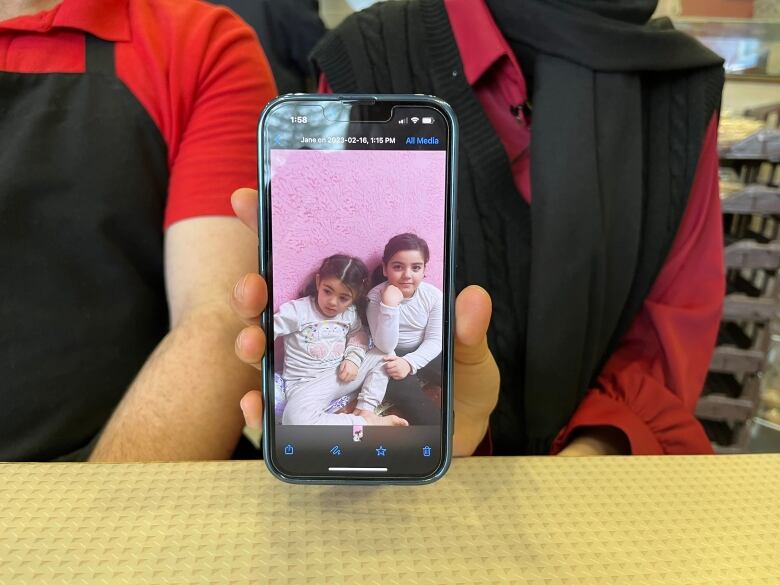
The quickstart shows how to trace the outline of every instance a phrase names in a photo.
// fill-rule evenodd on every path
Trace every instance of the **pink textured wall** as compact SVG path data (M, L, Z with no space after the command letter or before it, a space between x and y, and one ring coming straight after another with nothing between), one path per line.
M427 270L427 281L442 289L443 265L444 207L446 183L446 153L442 151L362 151L271 150L272 179L273 262L274 310L282 303L297 297L308 276L317 269L324 258L337 252L360 257L372 271L380 262L382 251L389 238L399 233L412 232L425 239L432 255Z

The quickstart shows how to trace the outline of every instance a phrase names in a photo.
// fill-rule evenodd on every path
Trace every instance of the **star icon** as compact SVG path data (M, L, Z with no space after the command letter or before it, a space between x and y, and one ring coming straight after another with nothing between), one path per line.
M384 448L381 444L380 447L376 449L377 455L377 456L384 457L386 454L386 448Z

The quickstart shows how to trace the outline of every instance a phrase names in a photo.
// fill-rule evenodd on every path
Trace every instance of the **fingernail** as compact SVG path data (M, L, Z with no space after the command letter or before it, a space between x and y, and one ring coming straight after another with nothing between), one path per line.
M243 276L236 284L234 288L234 296L237 300L242 301L244 296L245 287L248 275Z

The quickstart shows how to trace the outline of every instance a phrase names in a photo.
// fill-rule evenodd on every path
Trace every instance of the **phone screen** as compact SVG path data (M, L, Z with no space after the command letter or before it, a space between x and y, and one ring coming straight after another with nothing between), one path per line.
M269 343L266 359L267 449L274 470L286 478L399 480L432 478L444 467L448 453L451 334L452 225L451 136L454 123L444 110L423 100L404 102L325 99L321 101L291 99L269 109L260 127L262 203L261 265L269 286L269 309L264 323Z

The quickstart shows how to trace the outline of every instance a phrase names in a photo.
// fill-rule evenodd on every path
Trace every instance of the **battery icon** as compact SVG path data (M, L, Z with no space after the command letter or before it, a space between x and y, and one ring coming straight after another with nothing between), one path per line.
M422 123L425 124L434 124L434 118L432 117L423 117L422 119Z

